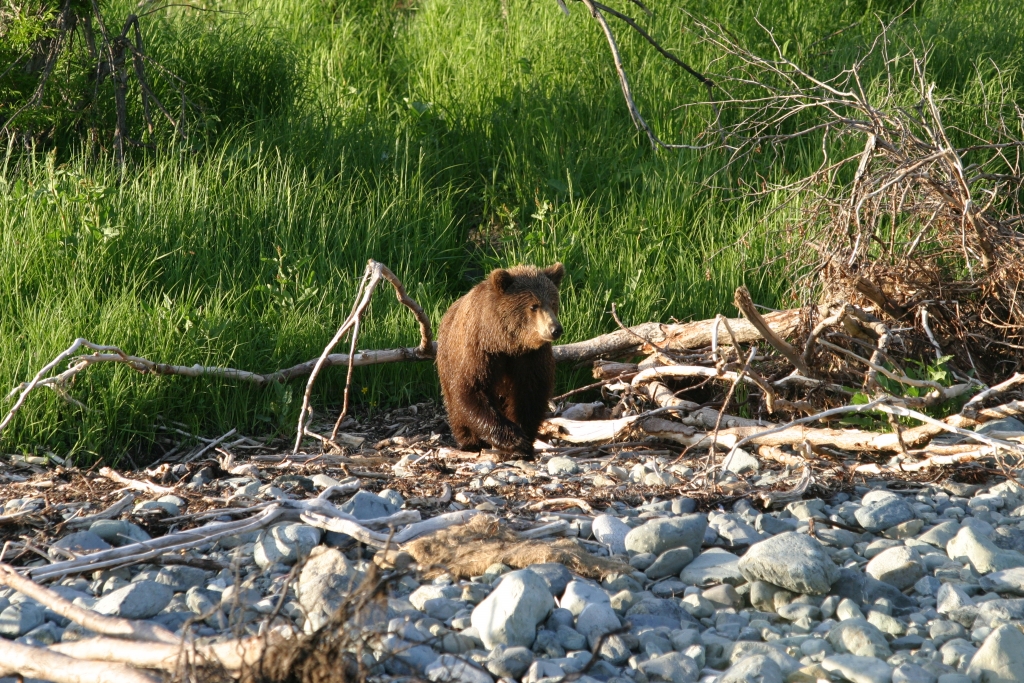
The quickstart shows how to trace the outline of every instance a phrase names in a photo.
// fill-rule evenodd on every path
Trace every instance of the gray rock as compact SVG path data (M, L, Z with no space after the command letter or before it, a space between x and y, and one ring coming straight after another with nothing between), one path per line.
M978 649L965 639L954 639L942 646L939 651L942 655L942 660L945 665L960 669L965 669Z
M917 601L905 595L893 586L879 581L854 568L844 568L839 570L839 577L833 585L831 591L835 595L843 598L847 598L858 604L873 604L881 598L888 600L892 606L893 614L908 614L919 609Z
M869 505L864 505L855 512L855 518L862 527L871 532L879 532L915 518L914 510L904 501L900 498L891 498Z
M726 652L729 662L733 664L747 657L754 655L762 655L773 661L779 668L784 676L789 676L801 667L801 663L780 648L767 643L752 641L738 641L729 645Z
M983 589L990 592L1003 593L1011 593L1019 595L1024 595L1024 567L1016 567L1014 568L993 572L981 577L979 583Z
M938 579L932 576L925 576L917 581L914 585L915 592L924 596L935 596L942 585Z
M356 519L363 520L389 516L398 512L399 506L384 498L366 490L359 490L350 499L340 506L340 510L355 517Z
M996 599L982 602L977 606L977 620L974 625L983 624L993 628L1005 624L1024 620L1024 599Z
M98 520L89 527L89 531L94 533L108 543L114 546L122 546L127 544L147 541L151 540L150 535L143 529L137 525L124 520Z
M531 646L535 638L537 625L544 621L553 608L554 600L545 583L537 574L527 570L519 570L504 575L498 585L487 598L474 608L471 617L471 623L478 631L484 646L490 649L499 644L514 646Z
M650 521L630 531L625 538L625 547L628 552L635 553L649 552L659 555L668 550L687 546L696 556L699 552L708 526L706 515L692 514L668 519L658 519Z
M893 669L893 683L936 683L934 674L923 667L913 664L906 663L899 666Z
M784 676L778 665L771 659L763 655L750 655L733 664L723 675L719 677L717 683L784 683Z
M793 518L783 520L769 514L761 514L756 517L754 525L756 530L771 535L775 535L795 530L797 526L797 520Z
M666 627L672 630L680 628L681 622L683 627L700 625L693 617L681 607L678 600L645 597L629 608L625 614L625 619L632 624L634 628L649 628Z
M314 547L319 544L321 536L320 529L308 525L296 523L282 523L274 526L262 532L255 543L254 552L254 559L260 568L265 569L274 564L281 564L290 565L296 563L300 558L308 556Z
M893 671L892 667L883 661L871 657L859 656L847 654L828 656L822 661L821 665L826 671L838 673L846 680L855 683L890 683Z
M990 539L978 534L976 530L968 526L964 526L952 540L946 546L947 555L952 559L966 557L974 567L976 571L982 574L1018 567L1024 566L1024 554L998 548Z
M616 634L608 637L603 641L598 652L599 657L613 665L621 665L627 662L631 655L630 649L624 637Z
M974 601L960 588L950 583L946 583L941 585L936 595L937 601L936 608L939 614L947 614L963 607L973 605Z
M990 537L993 543L998 547L1005 550L1011 550L1024 553L1024 529L1011 527L1001 526L994 530Z
M919 536L918 540L938 548L945 549L949 541L953 539L960 530L960 523L954 520L948 520L940 523Z
M693 551L687 547L683 547L666 551L656 558L656 559L645 571L647 578L651 580L655 580L679 574L683 568L689 564L693 559Z
M147 619L156 615L167 606L175 592L170 587L155 581L144 580L135 582L107 594L98 601L93 608L96 612L105 615L133 619Z
M564 456L555 456L548 461L547 466L548 474L553 477L563 477L570 476L578 472L578 467L576 462L572 458Z
M670 683L695 683L701 671L693 659L678 652L673 652L639 663L638 668L648 679L666 681Z
M821 542L827 545L838 548L846 548L851 547L859 540L859 536L847 530L826 527L826 528L816 528L816 538Z
M739 570L750 581L764 581L795 592L813 594L825 594L839 577L839 569L821 545L808 535L791 532L787 532L753 545L739 562Z
M572 574L567 567L559 563L543 563L530 565L527 569L538 575L545 583L553 596L561 596L564 592L567 586L573 579Z
M894 586L902 591L913 585L925 574L920 555L916 549L903 546L896 546L888 549L876 556L866 565L865 570L868 575L878 580Z
M154 579L158 583L168 586L175 593L187 591L191 587L203 585L206 580L207 574L204 570L194 567L178 565L162 567Z
M987 422L975 429L978 434L990 434L993 432L1024 432L1024 422L1012 417L1007 417Z
M809 499L795 501L786 505L786 510L799 520L805 521L813 517L823 517L825 504L823 500L817 498Z
M592 534L599 542L608 545L611 553L623 555L627 553L625 542L626 536L633 530L627 524L617 517L610 515L600 515L594 518L592 525Z
M827 639L837 653L885 659L892 654L884 634L877 628L864 619L851 619L840 622L828 632Z
M725 540L727 544L733 547L745 547L766 539L766 536L744 521L738 514L718 514L710 523L710 527L714 529L719 537Z
M443 654L432 663L426 666L424 672L429 680L438 683L494 683L494 678L476 664L464 658L448 654Z
M380 650L388 655L385 659L385 666L392 675L408 675L413 672L417 674L424 672L426 668L438 659L438 654L432 649L425 645L416 645L390 634L381 640Z
M984 641L980 649L974 654L966 673L973 680L985 683L998 683L1016 681L1024 681L1024 636L1017 625L1006 624L992 631Z
M696 508L696 500L688 497L679 497L671 500L671 513L678 515L689 514L694 512Z
M743 449L736 449L732 453L723 463L723 468L727 471L739 474L757 472L760 466L758 459Z
M587 648L587 638L574 628L567 626L561 626L556 629L556 636L562 648L568 651L577 650L581 650Z
M534 660L534 653L526 647L507 647L500 645L492 650L486 663L487 670L496 676L509 678L517 680L527 671Z
M600 636L615 630L621 626L619 619L609 604L596 603L586 607L577 617L576 630L586 637L591 647L595 645Z
M9 605L0 612L0 635L9 638L18 638L38 627L45 621L44 609L36 603L27 601Z
M351 589L357 573L349 561L339 550L318 545L310 554L299 575L296 592L299 603L306 613L308 630L314 630L326 623L330 616L339 609Z
M590 604L601 603L610 605L610 597L605 591L595 584L586 580L575 580L569 583L560 601L560 606L577 616Z
M955 622L942 620L935 620L929 627L929 636L936 648L940 648L946 643L957 638L966 639L968 635L963 626Z
M740 558L725 550L717 548L709 548L702 553L686 566L680 574L680 580L685 583L698 586L703 586L720 583L728 583L732 585L740 585L746 581L739 567Z
M403 497L400 492L392 489L382 489L377 495L390 503L398 509L401 509L405 502Z
M529 667L522 679L522 683L536 683L544 679L556 679L564 677L566 672L557 664L549 660L540 659L533 662Z
M629 559L630 566L640 571L644 571L650 567L657 559L657 556L652 553L641 553L633 556Z
M105 541L97 534L91 531L81 531L65 535L51 545L51 550L47 552L52 558L63 560L68 558L66 554L53 551L57 549L63 549L79 555L110 549L111 545Z

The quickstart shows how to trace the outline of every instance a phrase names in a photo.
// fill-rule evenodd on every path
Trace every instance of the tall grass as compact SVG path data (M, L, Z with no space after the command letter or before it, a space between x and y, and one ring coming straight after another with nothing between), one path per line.
M518 0L425 0L408 6L388 0L270 1L225 0L216 14L173 8L146 18L146 42L155 59L183 78L206 114L188 145L172 142L136 154L123 171L112 166L107 152L67 138L55 149L9 154L0 177L0 387L12 387L80 336L160 361L270 371L316 356L347 311L367 257L389 264L436 323L448 305L493 266L521 262L567 264L562 303L568 342L612 330L611 301L628 322L708 317L731 308L732 291L744 282L765 305L789 303L775 230L791 217L703 183L723 161L714 155L653 152L631 124L600 32L578 4L567 19L553 2ZM1014 78L1022 53L1021 6L945 0L876 3L791 0L754 8L743 0L655 2L651 30L683 58L702 69L711 59L685 30L685 11L714 16L753 44L766 44L758 18L817 70L839 69L866 44L880 18L897 21L903 36L934 46L941 87L948 93L974 93L960 115L967 122L983 106L985 82ZM46 449L82 460L149 454L157 420L175 420L200 433L289 431L297 414L301 384L261 388L209 378L145 377L123 367L96 367L81 375L70 392L89 407L78 409L53 393L38 392L0 439L2 452ZM699 84L623 32L623 48L641 107L664 139L690 141L703 131L703 122L676 107L704 96ZM356 394L365 406L379 407L438 395L436 377L429 363L359 369ZM372 305L360 344L365 349L415 344L417 329L406 312L383 294ZM778 178L805 172L820 161L820 151L806 143L793 143L782 165L766 161L745 171ZM328 370L318 384L318 406L338 401L344 372ZM723 189L737 184L732 171L714 180ZM565 369L562 386L578 378Z

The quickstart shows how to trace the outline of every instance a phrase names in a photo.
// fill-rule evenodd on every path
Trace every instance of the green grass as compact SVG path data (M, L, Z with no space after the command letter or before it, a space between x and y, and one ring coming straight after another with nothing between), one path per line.
M714 154L654 152L630 123L602 34L578 3L566 19L552 0L423 0L404 10L391 0L272 1L224 0L221 14L172 9L145 17L146 43L154 58L184 79L206 114L188 146L163 139L154 150L136 150L123 172L113 167L110 153L65 134L52 150L15 151L0 168L0 389L15 386L80 336L162 362L229 366L265 372L315 357L346 314L368 257L389 265L436 323L448 305L493 266L563 260L569 273L561 289L567 342L614 329L608 307L615 301L625 322L703 318L730 311L734 287L746 283L759 303L786 306L791 284L776 231L790 217L702 185L723 160ZM904 3L723 0L713 5L714 16L751 45L766 47L756 16L820 73L841 68L861 50L881 18L898 19L900 35L933 47L932 66L943 92L968 97L955 116L968 123L984 105L983 88L997 78L1014 80L1024 49L1024 9L1016 3L940 0ZM0 439L0 452L50 450L85 460L149 453L157 419L184 421L193 431L261 433L293 429L303 383L263 388L211 378L144 377L126 368L99 366L81 374L70 393L89 407L77 409L51 392L37 392ZM702 87L617 26L639 104L664 140L690 141L704 124L677 106L704 97ZM356 370L357 397L377 407L438 395L436 376L429 363ZM704 15L706 3L663 1L646 24L667 46L700 69L711 59L685 30L685 10ZM417 329L409 314L382 291L369 313L359 345L366 349L416 344ZM758 162L743 172L782 178L816 167L821 147L799 141L788 148L784 164ZM318 381L317 405L337 404L345 372L334 368ZM579 371L560 369L562 387L580 379ZM820 38L856 21L863 23L821 44ZM483 231L490 246L477 247L470 235ZM107 7L108 15L124 16L128 5ZM735 186L733 174L716 182Z

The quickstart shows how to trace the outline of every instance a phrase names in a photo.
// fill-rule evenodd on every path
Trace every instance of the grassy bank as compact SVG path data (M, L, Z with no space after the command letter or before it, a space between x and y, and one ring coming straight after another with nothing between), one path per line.
M271 371L316 356L347 311L367 257L391 266L436 323L450 302L493 266L522 262L567 264L562 302L568 342L613 329L608 306L615 301L625 321L703 318L731 309L732 290L744 282L761 303L783 305L790 286L776 257L783 247L772 235L789 217L702 184L723 160L714 154L654 152L631 125L600 30L577 3L567 19L553 2L518 0L427 0L411 4L372 0L228 2L215 14L173 7L145 18L146 43L154 58L182 77L206 112L189 145L167 141L150 150L136 150L123 171L112 166L110 153L65 135L52 150L11 151L0 170L0 388L15 386L80 336L159 361ZM301 397L301 383L263 388L219 380L141 376L123 367L97 367L81 375L71 391L89 410L78 409L52 393L38 392L0 438L0 452L44 449L85 459L148 453L157 419L181 421L199 433L291 430ZM733 0L715 4L716 18L755 45L766 44L755 15L808 63L823 72L844 66L874 33L878 16L897 20L902 36L932 46L932 71L943 93L973 97L955 114L967 126L984 106L984 83L1017 77L1024 33L1024 11L1014 3L951 2L887 3L789 1L764 8ZM690 141L703 130L703 121L676 108L706 95L696 81L623 32L623 48L642 110L664 139ZM438 395L432 365L358 369L356 378L359 400L376 407ZM415 344L418 331L407 313L383 293L374 302L359 344L365 349ZM711 59L684 30L684 9L706 15L705 3L655 2L651 31L699 69ZM820 147L794 142L782 163L756 163L743 173L778 178L805 172L820 163ZM334 369L318 382L318 404L337 402L345 373ZM736 187L736 177L722 174L715 184Z

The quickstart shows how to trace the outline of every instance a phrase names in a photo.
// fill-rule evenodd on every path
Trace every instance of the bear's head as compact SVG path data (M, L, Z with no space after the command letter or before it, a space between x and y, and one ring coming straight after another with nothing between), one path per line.
M487 279L498 298L498 307L495 318L503 330L509 350L529 350L538 349L562 336L563 328L559 320L559 287L565 272L562 263L556 263L543 269L532 266L517 266L510 269L495 269Z

